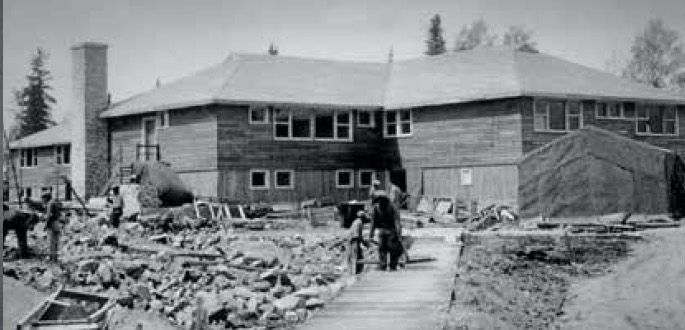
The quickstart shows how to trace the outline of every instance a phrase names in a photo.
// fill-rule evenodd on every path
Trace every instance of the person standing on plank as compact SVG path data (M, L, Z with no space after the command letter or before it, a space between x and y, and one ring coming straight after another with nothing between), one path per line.
M374 234L378 231L378 238L379 270L385 271L389 268L390 272L397 270L398 261L403 251L400 239L402 232L399 210L396 207L390 200L384 191L375 192L373 199L372 220L370 234L370 239L374 240Z
M113 186L111 190L113 195L108 198L108 206L111 210L110 215L110 224L115 228L119 228L120 220L123 214L124 203L123 198L120 194L120 186Z
M60 235L63 225L64 225L62 217L62 207L58 200L52 198L50 193L47 192L42 194L42 199L46 206L46 218L47 222L45 227L48 232L49 238L49 256L51 261L56 262L58 261L59 244Z

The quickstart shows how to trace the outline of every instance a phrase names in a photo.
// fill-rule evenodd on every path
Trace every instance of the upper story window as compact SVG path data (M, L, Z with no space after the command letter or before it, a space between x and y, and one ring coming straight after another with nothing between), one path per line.
M70 164L70 145L63 145L59 146L55 146L54 150L55 156L55 160L57 164Z
M374 112L370 111L363 111L359 110L361 111L357 111L357 126L360 127L368 127L370 128L375 127L375 119Z
M384 115L384 137L398 137L411 136L413 131L413 127L412 114L411 109L400 110L386 111Z
M636 111L636 107L635 103L631 102L597 102L596 109L596 117L602 119L631 119L635 118Z
M576 130L582 127L582 106L581 102L577 101L549 100L536 100L534 103L534 131L565 131Z
M263 106L251 106L249 109L249 124L269 124L269 107Z
M160 129L168 128L169 126L169 113L168 109L163 111L157 112L157 128Z
M274 135L276 140L319 140L342 141L352 141L352 118L350 110L303 110L281 109L274 109Z
M636 133L642 135L678 135L677 118L677 112L675 106L655 105L645 105L638 108L636 123Z
M28 148L26 149L20 149L20 167L25 168L29 168L34 167L38 165L37 157L37 153L38 149L36 148Z

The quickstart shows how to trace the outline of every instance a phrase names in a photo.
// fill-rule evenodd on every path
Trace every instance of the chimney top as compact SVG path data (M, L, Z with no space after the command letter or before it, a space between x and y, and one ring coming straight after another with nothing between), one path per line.
M82 42L76 44L71 47L72 51L73 49L88 48L107 48L108 46L107 44L98 42Z

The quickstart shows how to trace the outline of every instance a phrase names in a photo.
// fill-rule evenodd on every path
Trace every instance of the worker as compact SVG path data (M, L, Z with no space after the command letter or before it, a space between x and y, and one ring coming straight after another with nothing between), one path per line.
M41 197L45 204L46 216L46 225L45 227L48 232L49 238L49 257L52 262L57 262L58 258L59 244L60 235L64 222L63 222L61 206L58 200L53 198L49 192L44 192Z
M383 271L389 268L392 271L397 270L398 261L403 251L400 239L402 231L399 212L397 208L393 205L385 192L381 191L375 193L373 201L371 228L369 238L374 241L376 229L378 233L379 270Z
M352 274L358 274L362 272L364 264L359 262L359 261L363 260L363 254L362 245L367 246L368 243L363 239L363 228L364 224L369 222L370 220L365 211L359 211L356 216L350 227L349 232L348 257L349 269Z
M115 228L119 228L120 220L123 214L123 210L124 204L123 198L120 194L120 186L113 186L111 190L113 195L108 198L108 206L111 210L110 211L110 224Z
M402 191L397 185L392 182L391 182L387 193L391 203L399 210L401 207L403 196L404 193Z
M3 245L4 247L5 238L9 231L10 230L14 230L17 237L20 258L27 258L29 255L29 250L27 240L27 232L33 228L39 221L38 213L30 212L22 210L16 207L11 207L3 203Z
M369 189L369 198L372 199L374 198L375 191L376 192L381 190L381 184L380 180L374 178L372 181L372 183Z

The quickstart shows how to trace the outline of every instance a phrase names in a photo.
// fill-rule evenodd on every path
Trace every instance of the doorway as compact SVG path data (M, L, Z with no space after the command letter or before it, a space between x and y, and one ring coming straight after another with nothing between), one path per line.
M145 161L156 160L156 154L155 156L156 146L156 118L143 118L142 127L142 138L141 136L143 158Z

